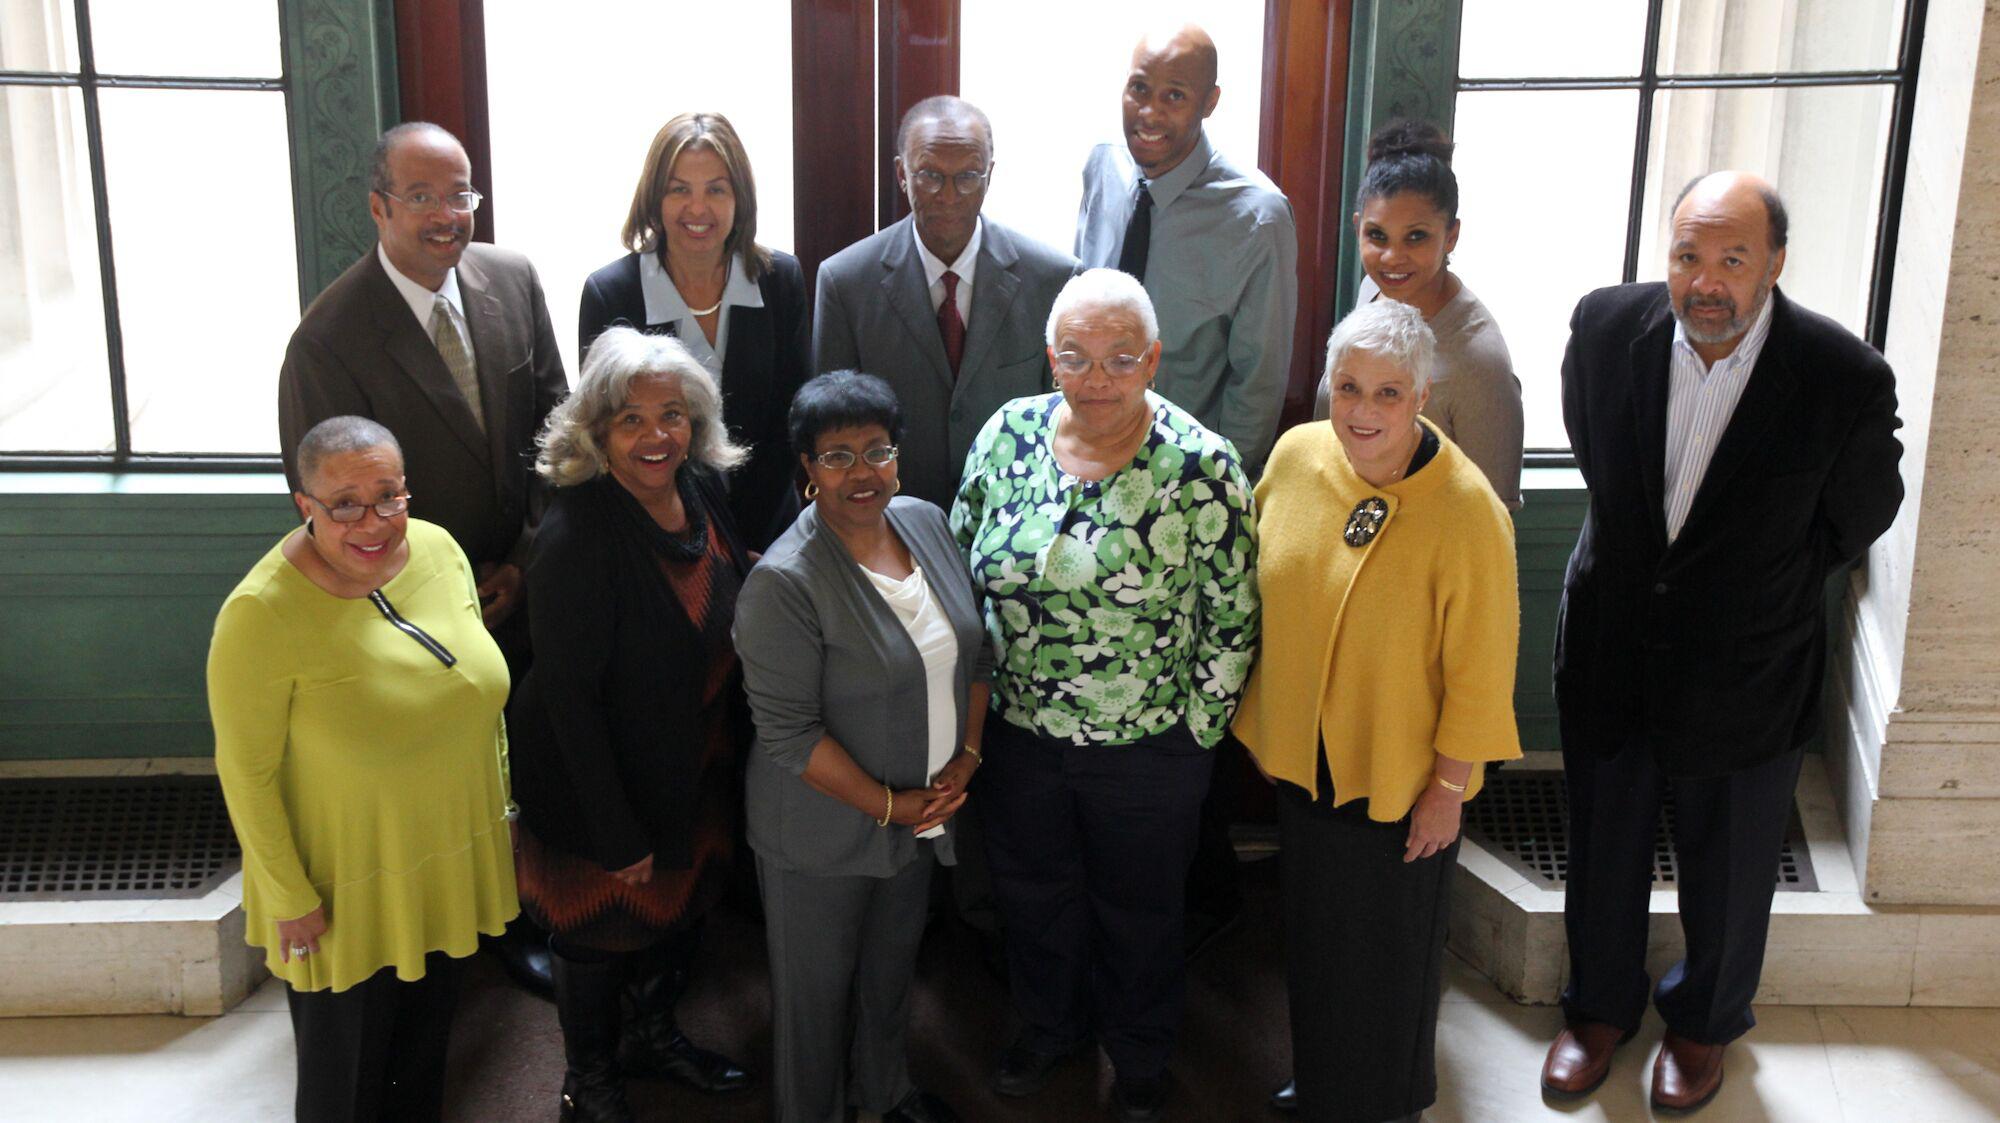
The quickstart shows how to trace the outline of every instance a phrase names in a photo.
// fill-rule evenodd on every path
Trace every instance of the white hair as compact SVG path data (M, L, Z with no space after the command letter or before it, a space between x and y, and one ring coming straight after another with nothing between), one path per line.
M1110 268L1092 268L1070 279L1055 299L1046 327L1046 343L1052 349L1056 346L1059 329L1063 321L1086 311L1120 313L1130 316L1141 329L1148 345L1157 340L1159 333L1157 316L1150 298L1139 281L1123 271Z
M693 432L687 458L724 472L745 460L749 450L732 442L723 423L720 390L706 369L673 336L649 335L623 325L606 329L589 347L577 388L552 411L538 439L537 472L560 487L585 482L610 470L604 449L609 418L628 401L632 382L646 378L679 377Z
M1350 354L1358 352L1389 359L1412 376L1413 390L1421 392L1428 386L1437 365L1435 337L1422 315L1415 307L1384 297L1362 305L1338 323L1329 336L1324 376L1330 381L1332 374Z

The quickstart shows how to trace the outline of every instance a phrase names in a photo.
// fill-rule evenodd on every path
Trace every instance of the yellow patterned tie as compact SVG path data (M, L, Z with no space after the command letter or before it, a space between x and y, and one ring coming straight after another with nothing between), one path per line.
M440 354L483 433L485 429L480 390L475 365L447 298L441 293L435 295L429 331Z

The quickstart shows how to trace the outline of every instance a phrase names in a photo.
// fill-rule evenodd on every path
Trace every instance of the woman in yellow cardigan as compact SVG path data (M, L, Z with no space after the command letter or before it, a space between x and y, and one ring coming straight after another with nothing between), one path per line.
M517 913L502 712L510 681L502 656L483 626L471 568L446 531L409 518L401 451L387 429L359 417L335 417L310 429L298 447L300 526L267 552L226 600L217 620L207 669L217 769L243 855L247 942L266 949L266 966L286 983L298 1058L298 1120L437 1120L441 1114L446 1050L460 961Z
M1257 577L1266 625L1259 656L1232 729L1278 787L1289 993L1298 1109L1307 1119L1367 1122L1411 1118L1435 1101L1434 1039L1449 898L1463 803L1480 789L1482 763L1520 756L1512 702L1519 627L1512 523L1478 467L1420 416L1436 361L1434 337L1415 308L1384 300L1364 306L1337 325L1328 343L1332 422L1295 427L1278 442L1256 493L1262 539Z

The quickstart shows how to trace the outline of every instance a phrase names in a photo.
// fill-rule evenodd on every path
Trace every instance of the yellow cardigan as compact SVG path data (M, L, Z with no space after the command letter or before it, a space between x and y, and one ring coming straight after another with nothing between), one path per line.
M1483 762L1521 756L1512 705L1520 617L1512 522L1477 466L1443 435L1437 456L1415 475L1380 489L1355 474L1330 424L1317 422L1292 428L1277 444L1256 492L1261 542L1257 576L1264 621L1263 644L1232 728L1269 775L1315 793L1318 738L1323 734L1337 802L1368 797L1370 818L1389 823L1404 817L1431 779L1435 752L1475 764L1465 799L1479 791ZM1342 532L1357 504L1371 497L1383 499L1390 513L1371 542L1358 548L1345 543Z

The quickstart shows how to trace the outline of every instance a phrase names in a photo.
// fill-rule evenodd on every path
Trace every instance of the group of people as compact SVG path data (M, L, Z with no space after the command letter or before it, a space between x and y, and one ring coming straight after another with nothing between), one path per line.
M1435 1100L1434 1032L1461 814L1490 764L1520 755L1512 703L1519 618L1511 510L1520 504L1521 397L1498 326L1448 264L1460 232L1450 144L1433 126L1399 122L1373 137L1354 215L1370 290L1329 339L1316 421L1279 434L1296 308L1296 236L1283 194L1214 150L1201 127L1218 98L1214 44L1191 26L1141 40L1122 92L1124 140L1089 155L1074 258L980 214L995 163L991 123L962 99L928 98L902 120L894 172L912 215L823 262L810 305L800 262L759 244L749 154L721 114L681 114L653 138L623 231L628 253L589 277L580 302L581 373L569 390L537 275L522 256L470 241L479 197L463 147L436 125L397 125L379 142L369 200L379 243L312 303L280 372L280 428L299 520L224 602L208 661L219 773L244 852L247 937L289 989L301 1120L437 1119L460 961L511 923L546 950L565 1054L562 1120L629 1120L625 1079L660 1076L724 1094L753 1081L745 1065L689 1040L675 1017L711 909L753 866L772 980L772 1100L780 1120L840 1121L853 1106L898 1123L958 1118L908 1070L909 999L936 866L953 866L958 905L996 926L1019 1028L990 1078L996 1093L1032 1098L1067 1060L1104 1049L1118 1119L1158 1119L1183 996L1187 926L1205 852L1232 868L1217 752L1245 750L1278 791L1294 1080L1272 1102L1312 1120L1412 1119ZM1566 419L1593 504L1567 578L1557 678L1572 801L1569 1022L1542 1076L1555 1092L1589 1091L1642 1012L1650 824L1665 791L1677 800L1689 956L1660 987L1670 1032L1653 1080L1656 1102L1693 1107L1721 1081L1721 1047L1748 1027L1789 786L1817 697L1822 581L1884 530L1898 503L1893 379L1874 351L1777 294L1785 213L1768 184L1729 172L1693 183L1674 211L1669 282L1598 291L1579 305L1564 371Z

